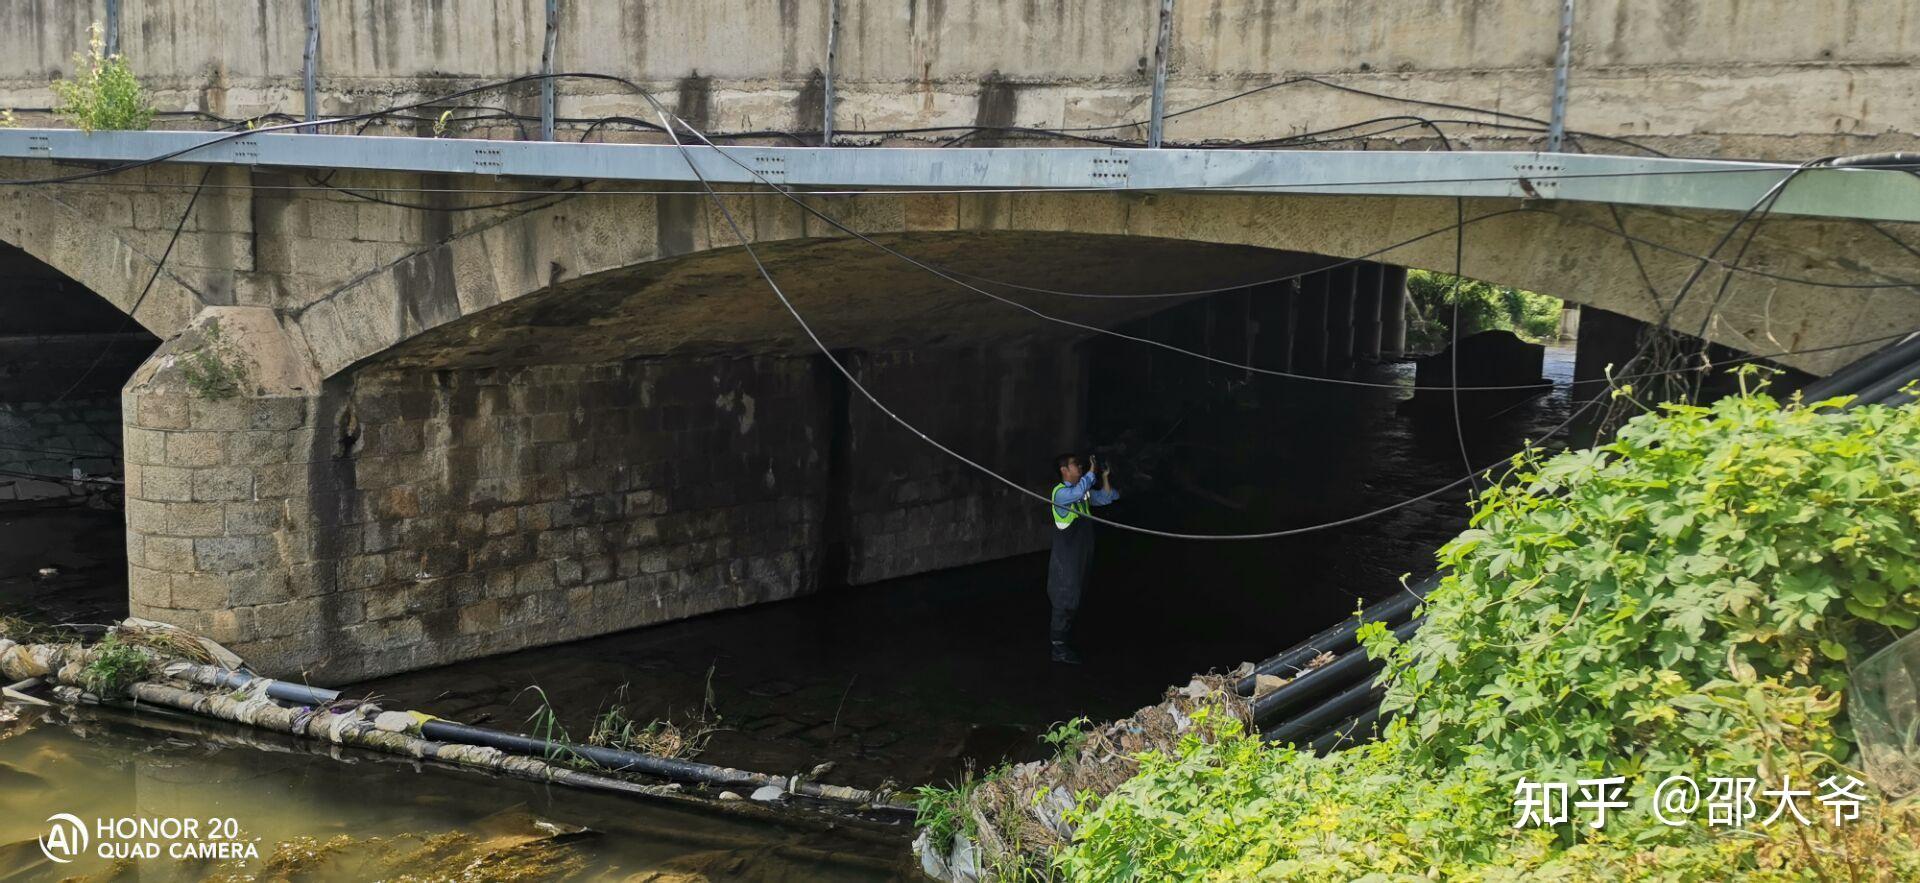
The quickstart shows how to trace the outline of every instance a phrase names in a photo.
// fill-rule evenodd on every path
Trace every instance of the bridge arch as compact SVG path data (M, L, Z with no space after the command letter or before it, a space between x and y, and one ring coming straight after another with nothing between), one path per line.
M1468 219L1460 269L1466 276L1546 293L1647 321L1660 321L1672 296L1734 219L1731 215L1631 210L1616 219L1602 206L1495 200L1274 195L1049 193L1042 194L894 195L815 203L852 228L958 272L1065 289L1135 293L1229 286L1312 269L1330 258L1357 258L1447 272L1455 270L1455 212ZM534 337L563 323L614 328L624 320L610 300L623 302L628 324L652 317L631 355L665 353L701 343L703 311L686 299L715 295L733 311L703 317L734 322L733 335L764 350L791 347L800 337L704 196L581 198L478 227L362 275L302 308L296 319L324 376L389 356L427 365L436 346L473 360L538 361L525 339L519 356L487 349L480 332L513 328ZM725 198L783 283L804 292L826 278L843 291L841 305L870 319L954 310L989 329L1013 310L845 236L776 195L733 192ZM1710 267L1672 318L1674 326L1756 354L1825 347L1920 323L1920 296L1908 289L1819 289L1758 274L1737 273L1723 295L1718 267ZM1792 277L1851 282L1883 280L1857 272L1862 265L1900 266L1904 256L1890 240L1864 244L1845 222L1774 218L1762 226L1741 265ZM1084 300L1007 292L1040 310L1094 324L1120 322L1139 311ZM1866 351L1842 348L1782 360L1818 374Z
M112 178L106 186L70 185L28 185L0 188L0 240L66 275L134 318L144 329L164 339L183 329L202 306L217 302L232 303L238 275L232 268L244 255L247 212L231 197L204 192L195 200L190 189L126 189L121 178ZM172 168L133 174L165 185L199 179L198 170ZM0 163L0 176L25 178L45 176L51 169L42 163ZM187 214L178 240L157 279L153 272L183 214Z

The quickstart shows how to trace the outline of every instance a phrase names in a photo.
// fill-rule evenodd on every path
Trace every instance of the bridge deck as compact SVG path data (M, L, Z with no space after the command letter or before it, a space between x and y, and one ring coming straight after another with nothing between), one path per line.
M752 184L761 179L799 188L886 188L963 190L1054 189L1562 199L1668 208L1745 211L1796 168L1789 164L1556 153L1066 148L924 148L724 147L732 159L702 145L689 148L702 176L719 184ZM696 181L681 153L671 145L598 144L307 134L155 131L83 133L75 130L0 129L0 158L113 164L171 155L167 162L687 184ZM1816 169L1803 173L1783 191L1772 211L1781 214L1893 221L1920 221L1920 177L1901 170Z

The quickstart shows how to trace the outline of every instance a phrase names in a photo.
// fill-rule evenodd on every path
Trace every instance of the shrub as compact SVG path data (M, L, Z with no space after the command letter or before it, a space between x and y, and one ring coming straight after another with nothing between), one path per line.
M1426 625L1403 645L1378 624L1362 629L1368 653L1386 660L1387 706L1399 713L1380 741L1320 759L1244 736L1184 740L1172 754L1144 756L1139 774L1097 805L1083 799L1074 845L1056 858L1056 868L1080 879L1673 879L1920 880L1920 817L1913 807L1871 802L1850 826L1779 824L1729 833L1697 824L1673 829L1655 822L1647 797L1665 775L1752 776L1775 788L1786 774L1802 787L1846 771L1850 735L1840 700L1848 684L1844 666L1920 623L1920 407L1839 409L1836 402L1784 406L1761 391L1635 418L1605 447L1550 456L1524 452L1504 480L1481 495L1469 529L1439 552L1447 574L1425 603ZM1565 781L1607 775L1627 776L1633 807L1610 814L1606 827L1515 828L1513 797L1518 780Z
M54 81L52 88L58 100L54 113L85 131L146 129L155 114L144 89L121 55L105 55L103 34L100 24L96 23L89 28L88 52L74 54L75 73L73 78Z
M1784 408L1763 393L1728 397L1710 407L1666 405L1664 417L1636 417L1607 446L1545 458L1533 452L1516 457L1508 479L1483 493L1468 530L1439 551L1446 577L1428 599L1428 623L1404 648L1370 647L1388 655L1395 675L1387 705L1414 712L1423 756L1438 764L1491 756L1510 769L1594 772L1627 757L1647 772L1696 771L1706 766L1749 768L1762 759L1724 735L1744 727L1727 701L1771 682L1782 689L1769 705L1804 703L1818 711L1798 729L1810 748L1841 754L1847 733L1834 700L1846 686L1845 660L1863 656L1920 622L1920 410L1877 407L1840 411L1835 402Z

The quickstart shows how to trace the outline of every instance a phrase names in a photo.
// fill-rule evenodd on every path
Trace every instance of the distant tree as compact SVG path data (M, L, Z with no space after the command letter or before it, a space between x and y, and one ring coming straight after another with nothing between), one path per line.
M1416 351L1442 350L1451 338L1450 329L1455 316L1455 300L1463 336L1489 330L1506 330L1537 343L1556 337L1563 303L1560 299L1537 293L1431 271L1410 270L1407 281L1409 296L1419 318L1408 327L1408 347Z

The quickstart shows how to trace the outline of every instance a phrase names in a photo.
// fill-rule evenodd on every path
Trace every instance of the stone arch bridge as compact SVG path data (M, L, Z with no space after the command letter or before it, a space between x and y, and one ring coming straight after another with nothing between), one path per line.
M1033 550L1047 541L1043 512L953 464L857 404L766 287L677 152L656 144L574 144L276 133L238 137L153 165L68 183L0 187L0 259L45 268L100 296L164 341L122 391L132 611L211 634L271 673L339 680L413 668ZM1235 312L1227 358L1317 376L1396 349L1405 267L1454 270L1454 220L1465 215L1463 273L1711 337L1821 374L1871 348L1845 345L1920 326L1915 260L1920 182L1901 171L1821 170L1797 177L1743 252L1741 273L1711 264L1687 302L1668 308L1698 260L1791 166L1596 155L1434 150L1419 131L1376 137L1381 153L1172 149L741 147L735 158L853 228L918 259L975 277L1108 295L1225 289L1187 298L1079 298L981 283L999 302L841 234L707 150L695 152L795 305L865 384L932 435L1011 475L1035 475L1037 457L1077 444L1092 376L1085 327L1113 328L1197 299ZM671 96L679 113L713 129L807 129L831 87L843 124L877 143L912 143L914 126L1068 127L1136 120L1150 91L1153 4L848 3L830 80L819 8L786 1L705 22L694 4L617 4L561 16L562 67L616 71ZM1664 13L1626 1L1580 5L1568 125L1710 157L1779 158L1909 148L1920 111L1905 88L1919 25L1900 3L1847 2L1786 32L1747 3L1674 4ZM1547 115L1556 17L1518 3L1321 4L1273 8L1179 1L1166 95L1182 107L1297 75L1536 118ZM505 18L422 1L387 10L325 2L317 95L329 114L539 68L537 2ZM285 4L261 3L236 19L181 1L122 4L119 45L151 70L162 105L254 117L298 96L299 57ZM15 182L97 170L213 136L0 129L0 178ZM1375 114L1360 95L1310 86L1307 101L1267 93L1167 122L1169 140L1249 140ZM87 14L78 3L9 6L0 100L34 108ZM573 84L556 98L561 120L639 113L630 94ZM1539 132L1486 127L1473 147L1533 147ZM514 138L512 118L454 133ZM618 32L646 48L622 55L593 35ZM239 54L223 28L267 35ZM511 107L537 117L533 95L513 92Z

